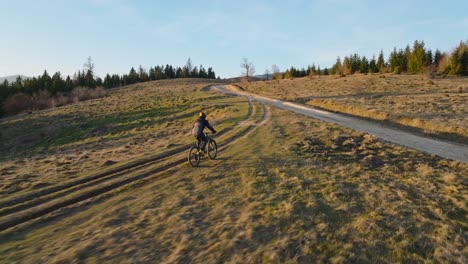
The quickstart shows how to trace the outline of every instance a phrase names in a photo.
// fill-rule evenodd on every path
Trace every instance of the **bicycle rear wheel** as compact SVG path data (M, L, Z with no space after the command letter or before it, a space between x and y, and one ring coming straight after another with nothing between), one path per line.
M188 160L190 164L192 167L196 167L198 166L200 161L200 157L198 153L198 148L196 146L192 146L189 151L188 158Z
M217 145L215 141L214 140L210 140L208 143L207 149L208 155L211 160L214 160L216 158L217 154Z

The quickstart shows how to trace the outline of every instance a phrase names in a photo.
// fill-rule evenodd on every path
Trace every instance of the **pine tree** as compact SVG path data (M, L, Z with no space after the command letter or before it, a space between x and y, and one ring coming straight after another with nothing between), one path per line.
M17 76L17 77L14 83L12 83L12 86L14 86L14 89L18 92L24 92L23 80L22 80L21 76Z
M95 81L96 87L102 87L103 85L103 81L101 77L97 77Z
M377 61L377 65L376 65L379 72L383 73L384 71L385 73L385 65L386 67L384 57L383 51L382 49L378 57Z
M212 79L216 79L216 77L215 73L211 67L209 67L208 70L208 78Z
M190 74L190 77L194 78L198 77L199 73L199 71L197 67L198 66L195 66Z
M181 78L182 73L182 69L179 67L177 67L176 72L176 78Z
M207 78L207 73L203 66L204 65L200 65L200 67L198 77L201 78Z
M427 50L426 55L426 66L432 65L433 63L433 55L431 50L429 50L431 49Z
M155 80L160 80L164 78L163 74L163 70L161 66L159 66L159 65L155 67Z
M44 72L42 76L40 82L41 84L41 88L39 89L43 90L50 91L51 82L51 78L48 74L46 70L44 70Z
M373 56L369 63L369 73L377 73L379 70L376 63L375 56Z
M401 62L399 57L398 54L396 47L395 46L392 52L391 52L388 60L390 69L391 72L395 72L396 69L397 71L397 67L400 68L400 62Z
M351 59L349 57L345 56L343 60L342 69L342 73L346 75L348 75L352 73L352 68Z
M342 69L342 65L340 57L337 57L336 61L332 68L330 73L334 75L336 74L340 75L343 74Z
M146 72L146 70L140 65L139 64L138 73L138 82L144 82L149 80L148 75Z
M155 69L152 67L150 67L149 70L149 80L154 81L152 80L156 80L156 78Z
M361 60L360 56L356 53L350 56L351 66L351 73L353 74L358 71L359 71L361 62Z
M401 67L401 71L404 72L408 72L409 70L409 62L412 53L409 45L407 45L404 50L402 60Z
M441 60L443 56L443 55L439 49L436 49L434 56L434 64L437 68L438 67Z
M51 87L49 91L52 94L56 94L56 93L61 91L65 91L65 83L62 78L60 72L56 72L52 77L51 82Z
M412 52L410 58L408 62L408 71L411 73L420 73L424 71L425 67L427 64L427 57L426 52L424 46L424 42L415 41L414 43Z
M133 84L138 82L138 78L139 78L137 73L135 69L132 67L126 79L126 84Z
M450 58L450 72L451 74L460 75L468 75L468 40L466 43L462 42L461 42L453 52Z
M359 69L360 73L367 73L369 70L369 63L366 57L364 55L361 60L360 68Z

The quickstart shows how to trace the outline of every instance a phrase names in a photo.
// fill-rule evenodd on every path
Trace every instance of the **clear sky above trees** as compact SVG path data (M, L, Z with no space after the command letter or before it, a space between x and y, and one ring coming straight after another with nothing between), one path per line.
M102 77L107 73L127 73L129 68L141 65L146 68L162 63L183 66L189 56L195 65L213 66L221 77L240 76L239 62L245 57L252 61L260 72L276 63L282 71L291 66L309 65L313 63L323 68L333 66L337 57L357 53L368 57L377 56L382 48L386 56L396 47L402 47L416 40L424 40L427 47L434 50L449 51L468 36L468 1L458 0L436 1L408 0L382 1L356 1L334 0L302 1L182 1L64 0L20 0L14 1L0 0L0 76L19 74L30 76L41 75L45 68L50 72L61 71L63 75L72 74L81 68L88 55L92 57L96 66L96 73Z

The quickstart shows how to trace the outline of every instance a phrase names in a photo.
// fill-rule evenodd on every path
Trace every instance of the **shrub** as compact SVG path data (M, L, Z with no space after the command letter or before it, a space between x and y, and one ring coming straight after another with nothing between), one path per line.
M396 74L401 74L402 72L401 67L400 66L396 66L394 69L393 73Z
M29 110L31 106L31 96L27 95L23 93L18 93L14 95L9 97L4 101L3 108L6 114L17 114L23 111Z
M91 99L100 98L106 96L107 92L103 87L98 87L94 89L90 89L85 87L76 87L69 95L65 94L58 94L53 96L47 91L42 90L36 93L32 96L20 93L8 97L5 101L2 108L6 114L12 115L28 110L40 110L68 104Z
M50 94L48 91L44 90L40 90L40 91L36 93L32 96L31 103L31 109L34 110L38 110L45 109L53 107L53 106L50 105Z
M74 100L76 97L77 101L76 102L85 100L89 99L89 89L85 87L77 87L73 89L71 93L71 96ZM75 100L72 101L75 102Z

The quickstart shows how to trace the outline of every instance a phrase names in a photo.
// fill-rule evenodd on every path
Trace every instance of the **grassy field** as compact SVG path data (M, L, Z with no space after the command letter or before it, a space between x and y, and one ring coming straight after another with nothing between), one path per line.
M231 127L237 122L243 119L249 109L245 98L228 98L219 94L206 92L201 90L208 83L196 80L186 81L165 81L133 85L121 90L112 90L107 97L34 113L11 117L0 120L1 135L0 148L0 172L2 179L0 186L0 194L2 198L33 189L38 189L83 176L100 169L146 156L150 156L193 141L190 135L191 126L199 111L205 110L211 118L216 117L214 123L219 131Z
M45 178L52 184L64 177L61 171L64 167L75 170L104 170L106 160L123 162L171 148L167 144L182 144L193 141L186 133L194 112L200 108L208 109L211 119L220 129L251 124L243 120L250 115L255 122L263 120L259 127L226 147L214 161L203 159L200 168L190 168L187 163L117 189L47 216L45 220L0 232L0 263L24 263L80 263L175 263L315 263L319 262L342 263L384 263L407 262L466 263L467 164L446 160L383 142L369 135L281 110L266 108L266 115L256 103L251 114L246 99L226 96L201 89L204 83L157 82L128 87L114 92L102 101L92 101L1 121L2 130L19 140L30 132L15 126L32 126L43 117L71 115L66 122L55 121L51 135L56 135L54 142L41 141L22 147L2 141L10 149L2 155L2 184L26 177L20 171L48 165L56 174L48 174L38 171L34 179ZM120 121L109 121L115 134L104 132L95 136L90 132L102 127L93 125L70 138L62 131L69 125L95 123L110 116ZM1 198L33 189L28 181L20 181L15 192L3 187ZM71 164L55 163L67 155L73 157ZM85 169L79 159L84 153L88 156Z
M463 142L467 143L468 133L468 78L448 78L430 79L420 75L363 75L357 74L344 77L330 76L261 82L243 83L238 84L247 90L255 93L274 97L280 99L292 100L330 110L373 119L388 121L392 123L419 129L424 133L438 135L451 134Z

